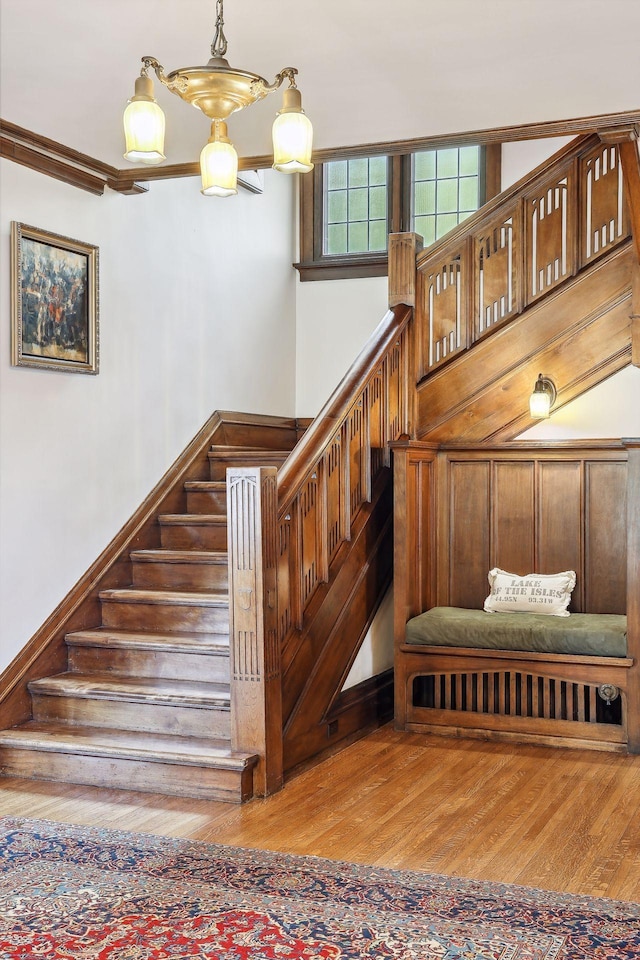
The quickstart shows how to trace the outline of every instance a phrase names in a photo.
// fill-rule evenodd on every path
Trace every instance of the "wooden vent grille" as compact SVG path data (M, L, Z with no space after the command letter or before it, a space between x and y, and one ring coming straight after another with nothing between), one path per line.
M515 671L458 673L454 674L437 674L415 677L413 687L413 707L458 711L469 713L570 721L585 723L607 723L620 726L622 722L622 703L620 695L609 703L599 695L597 685L549 678Z

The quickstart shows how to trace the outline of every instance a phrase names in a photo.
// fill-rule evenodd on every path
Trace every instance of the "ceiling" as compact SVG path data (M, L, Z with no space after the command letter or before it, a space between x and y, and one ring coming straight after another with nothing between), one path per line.
M395 0L225 0L225 27L230 65L262 74L269 82L283 66L297 66L304 107L314 124L316 147L330 148L638 109L640 105L640 0ZM123 169L121 115L145 55L155 56L167 70L206 63L214 30L215 0L0 0L0 117ZM210 132L207 119L156 83L156 95L167 116L166 152L169 163L195 161ZM280 92L229 119L229 133L241 156L262 156L270 152L270 126L280 103Z

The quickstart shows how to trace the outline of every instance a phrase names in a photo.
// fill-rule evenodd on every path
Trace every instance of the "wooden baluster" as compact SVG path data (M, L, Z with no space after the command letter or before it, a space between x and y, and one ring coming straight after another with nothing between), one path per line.
M276 577L278 552L277 545L276 467L230 468L227 472L231 687L231 736L233 749L259 753L260 759L254 773L254 792L263 796L274 792L282 786L283 778L280 646L278 639Z

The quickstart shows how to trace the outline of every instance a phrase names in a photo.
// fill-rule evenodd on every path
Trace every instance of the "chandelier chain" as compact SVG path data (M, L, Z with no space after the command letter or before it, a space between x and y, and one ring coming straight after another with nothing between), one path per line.
M211 55L215 58L224 58L227 51L227 41L224 33L223 0L216 0L216 16L215 33L211 48Z

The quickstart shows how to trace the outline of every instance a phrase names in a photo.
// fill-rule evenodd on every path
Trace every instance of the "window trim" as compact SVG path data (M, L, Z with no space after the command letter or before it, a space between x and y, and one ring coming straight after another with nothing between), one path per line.
M331 160L342 160L365 156L388 155L389 169L388 194L390 232L395 233L410 230L411 199L410 194L412 153L433 149L445 149L450 146L460 147L468 144L456 142L449 143L437 141L431 145L426 140L419 148L403 153L395 153L391 150L372 150L365 154L362 148L350 152L346 150L336 151L334 156L324 157L322 163L316 163L313 172L300 178L299 206L300 222L300 260L293 265L299 272L301 281L348 279L386 276L388 272L388 253L362 253L337 256L323 254L324 210L323 183L323 163ZM501 143L477 143L481 149L480 182L480 197L482 204L500 192L501 170Z

